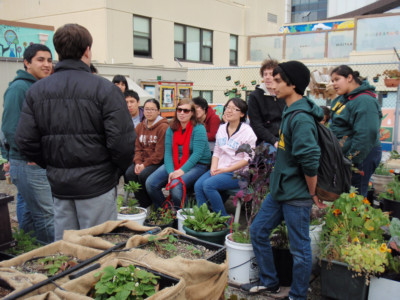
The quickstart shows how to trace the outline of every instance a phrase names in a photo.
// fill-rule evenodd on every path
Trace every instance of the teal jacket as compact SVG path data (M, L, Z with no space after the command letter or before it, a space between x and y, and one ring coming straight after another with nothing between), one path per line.
M319 164L320 152L320 148L318 144L318 134L316 124L316 120L321 121L324 116L323 110L307 97L303 98L295 102L289 107L286 106L283 111L282 120L279 135L279 141L275 166L270 179L270 191L274 200L279 201L302 200L311 200L304 174L311 177L317 175ZM289 120L292 113L297 110L303 110L309 113L299 113L294 116L289 127Z
M14 140L15 134L23 104L25 101L25 95L27 91L37 80L34 76L24 70L18 70L17 75L12 82L9 83L9 86L4 95L4 106L1 129L3 132L6 140L10 147L9 151L3 148L2 149L2 156L6 159L29 160L19 152Z
M198 163L210 165L211 161L211 152L209 147L206 129L203 125L199 124L193 128L191 136L189 148L190 156L186 163L180 168L186 173ZM166 130L165 143L165 152L164 161L167 172L169 174L174 171L173 156L172 144L173 136L173 132L170 127ZM182 148L180 145L179 150L179 159L182 154Z
M331 116L332 122L330 128L339 140L346 136L348 136L343 146L342 151L345 156L352 156L353 163L357 164L362 162L373 148L380 145L380 136L379 132L382 118L382 112L379 104L376 98L368 94L360 94L367 91L374 92L375 88L364 81L360 86L348 94L337 97L332 103L332 109ZM356 96L358 94L362 95Z

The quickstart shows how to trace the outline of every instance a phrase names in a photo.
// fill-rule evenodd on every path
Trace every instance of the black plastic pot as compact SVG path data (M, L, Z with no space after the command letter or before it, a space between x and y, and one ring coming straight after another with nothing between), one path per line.
M12 246L14 242L12 236L12 235L9 212L8 207L8 202L12 201L14 198L14 196L9 195L2 193L0 193L0 250L6 249Z
M356 277L354 272L350 271L347 264L335 261L329 262L325 259L322 259L321 274L321 295L327 297L334 299L347 300L366 300L368 296L368 291L369 287L365 283L365 276L360 276ZM384 290L382 295L384 300Z
M383 206L382 210L385 211L391 212L390 215L391 218L396 217L396 218L400 218L400 201L396 201L384 198L383 201Z
M175 220L174 220L171 222L167 224L163 225L156 225L152 223L151 222L150 220L146 219L144 222L144 226L155 227L160 227L161 229L162 230L168 227L174 228L174 226Z
M276 270L278 275L279 281L281 286L290 286L292 282L292 277L293 259L292 254L291 254L289 249L285 249L272 247L272 250L274 258L274 262Z

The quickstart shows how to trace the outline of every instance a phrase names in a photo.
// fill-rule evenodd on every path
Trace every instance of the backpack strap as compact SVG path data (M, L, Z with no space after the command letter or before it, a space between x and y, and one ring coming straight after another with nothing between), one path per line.
M374 98L378 97L377 96L376 94L368 90L365 91L358 94L352 95L350 95L343 103L339 103L341 104L337 106L335 110L332 110L334 114L337 111L348 102L353 100L357 98L359 96L364 95L368 95Z

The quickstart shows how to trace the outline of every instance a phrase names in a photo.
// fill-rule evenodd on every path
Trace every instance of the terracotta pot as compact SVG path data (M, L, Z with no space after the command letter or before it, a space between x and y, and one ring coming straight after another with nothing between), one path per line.
M400 83L400 78L385 78L384 81L386 87L397 87Z

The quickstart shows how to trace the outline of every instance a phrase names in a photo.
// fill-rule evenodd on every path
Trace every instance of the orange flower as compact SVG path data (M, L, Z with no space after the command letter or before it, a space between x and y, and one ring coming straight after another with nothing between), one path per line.
M367 198L364 198L363 203L369 205L371 204Z
M352 210L353 211L355 212L357 209L356 207L353 207Z
M390 194L394 194L394 191L392 189L388 189L387 192Z
M352 193L349 195L351 199L352 198L353 198L357 195L354 193Z
M353 240L353 243L359 243L360 242L358 238L356 236Z
M391 253L392 251L393 250L389 248L388 247L387 252Z
M395 172L393 171L395 170L391 169L388 171L393 174Z
M341 214L341 213L340 209L335 209L333 212L333 213L336 217Z
M369 181L368 186L371 187L372 187L372 183L373 182Z
M381 253L383 253L387 251L387 245L384 243L382 243L379 250L380 250Z

